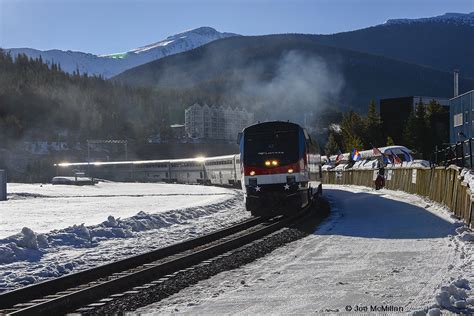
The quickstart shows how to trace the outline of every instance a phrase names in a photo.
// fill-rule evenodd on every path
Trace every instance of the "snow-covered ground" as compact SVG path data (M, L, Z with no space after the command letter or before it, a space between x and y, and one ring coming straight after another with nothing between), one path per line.
M185 208L215 203L225 200L233 196L233 192L224 188L188 185L153 183L127 183L101 182L96 185L90 186L57 185L45 184L25 184L9 183L7 187L8 200L0 203L0 239L18 233L26 226L38 233L43 233L55 229L65 228L72 225L84 223L86 225L98 224L107 219L109 215L116 217L130 217L140 212L153 213L162 212L177 208Z
M0 284L0 291L95 266L164 246L201 235L229 225L250 216L243 208L241 191L215 187L170 184L132 183L100 183L94 186L82 186L14 184L8 184L9 200L0 203Z
M474 312L473 292L469 289L474 283L472 232L468 231L441 206L420 197L401 192L388 190L374 191L370 188L333 186L325 185L325 194L332 204L332 214L317 229L313 235L287 245L252 263L235 270L224 272L184 290L164 300L140 309L136 312L145 313L231 314L313 314L322 312L371 311L371 306L386 306L389 312L401 311L405 312L436 313L439 306L459 312L465 306Z

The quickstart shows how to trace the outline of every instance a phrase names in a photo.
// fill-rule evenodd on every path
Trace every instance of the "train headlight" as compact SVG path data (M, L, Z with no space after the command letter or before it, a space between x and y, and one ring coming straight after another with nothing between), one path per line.
M278 161L276 160L274 160L270 163L274 166L278 166Z
M264 164L266 165L264 166L270 166L271 165L271 161L267 160L267 162L266 160Z
M250 171L250 175L253 176L255 175L255 171L251 170L253 171Z
M294 171L291 167L289 170L288 168L288 173L293 173Z

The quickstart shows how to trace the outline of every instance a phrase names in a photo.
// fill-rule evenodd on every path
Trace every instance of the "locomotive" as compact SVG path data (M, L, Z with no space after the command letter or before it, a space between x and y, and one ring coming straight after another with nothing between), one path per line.
M289 122L272 121L256 124L245 128L239 136L241 172L242 172L241 182L244 192L246 209L256 216L263 216L275 214L290 214L308 205L316 195L320 195L322 191L321 181L322 175L320 150L318 145L302 127L297 124Z
M120 181L164 182L195 184L204 184L243 187L246 209L256 216L279 214L289 214L308 205L315 195L321 194L321 182L322 174L319 147L306 131L298 125L290 122L266 122L253 125L244 129L239 138L240 154L215 157L159 160L100 162L61 163L55 165L57 169L57 175L73 175L79 172L91 177Z

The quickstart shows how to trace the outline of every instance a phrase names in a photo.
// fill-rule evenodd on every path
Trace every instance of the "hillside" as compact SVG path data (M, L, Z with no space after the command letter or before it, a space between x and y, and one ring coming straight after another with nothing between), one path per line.
M50 181L55 171L52 165L60 161L83 161L87 159L87 139L128 139L128 159L184 157L201 154L220 155L236 151L235 144L167 144L174 141L170 124L184 121L184 108L196 102L196 93L182 89L178 91L161 89L153 91L149 89L129 87L114 83L101 78L75 74L71 75L60 70L57 64L48 65L37 59L30 59L23 54L14 59L0 50L0 166L8 170L9 181ZM124 159L122 147L111 144L97 148L92 148L91 157L98 160L113 160ZM163 144L150 144L147 140L150 136L154 137L158 134Z
M177 88L196 86L205 91L211 91L221 96L220 100L246 100L256 98L264 99L263 106L269 106L286 103L286 110L301 104L306 108L316 108L329 102L365 110L370 99L411 95L424 95L446 97L452 96L452 74L434 69L375 55L320 44L320 37L313 35L299 35L290 34L247 37L236 37L219 40L193 50L172 56L131 69L115 77L114 80L137 86L173 87ZM474 88L474 81L463 78L460 84L460 90L465 91Z
M58 134L63 134L62 140L71 142L80 141L91 138L143 138L146 133L152 133L159 128L157 122L161 122L166 117L157 113L166 113L166 108L156 100L156 95L144 89L131 88L113 84L100 78L66 74L54 64L50 67L38 59L29 59L24 55L19 55L14 62L11 57L0 51L0 143L2 147L14 146L23 140L42 140L53 141L58 139Z
M401 60L408 62L427 66L446 71L451 71L458 68L464 76L474 78L474 64L471 59L474 54L474 23L456 23L454 19L432 19L408 20L389 20L385 24L358 30L328 35L316 35L315 40L321 44L354 50ZM471 13L473 22L474 20L474 13Z

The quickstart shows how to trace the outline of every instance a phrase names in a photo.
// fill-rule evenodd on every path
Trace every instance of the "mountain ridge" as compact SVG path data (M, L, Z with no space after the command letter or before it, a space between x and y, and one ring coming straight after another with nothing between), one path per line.
M200 27L169 36L164 40L133 49L122 53L117 53L97 55L83 52L66 50L66 51L55 49L43 51L30 48L4 48L3 50L11 53L14 57L20 54L25 54L31 58L41 58L48 64L55 63L59 63L64 71L71 73L79 71L79 73L100 76L105 78L109 78L126 70L154 60L178 53L189 50L219 39L235 36L239 36L238 34L223 32L219 32L210 27Z
M474 27L465 23L446 23L442 21L427 20L422 22L410 23L401 23L383 24L362 29L328 35L316 35L315 39L322 44L391 58L434 68L445 71L452 71L458 68L465 77L474 78L474 64L471 59L474 54Z
M429 22L433 21L451 23L467 24L474 27L474 12L466 13L456 13L450 12L452 13L446 13L442 15L432 17L418 18L407 18L389 19L383 24L388 25L393 24L410 23Z
M371 98L375 99L405 95L431 95L449 98L452 94L452 74L432 67L427 67L391 58L358 51L320 44L317 35L289 34L285 35L248 36L229 38L207 44L196 49L159 60L128 70L113 78L113 80L132 85L171 88L199 86L203 90L215 91L225 94L241 91L239 87L254 78L258 78L256 86L262 85L266 87L267 83L274 84L280 70L281 60L289 53L294 52L309 57L301 62L302 72L307 64L306 60L321 60L323 65L314 69L330 76L340 73L340 79L345 81L345 85L337 95L341 98L337 101L331 96L324 96L318 99L332 99L341 104L350 104L359 110L364 110ZM461 91L474 88L474 81L462 77L461 84ZM327 89L331 89L331 85L322 85L321 79L313 84L325 87L321 93L325 94ZM286 81L290 84L286 91L291 92L291 82L300 79L292 74L291 80ZM219 61L211 56L219 56ZM249 95L259 92L251 91ZM264 97L271 99L271 95Z

